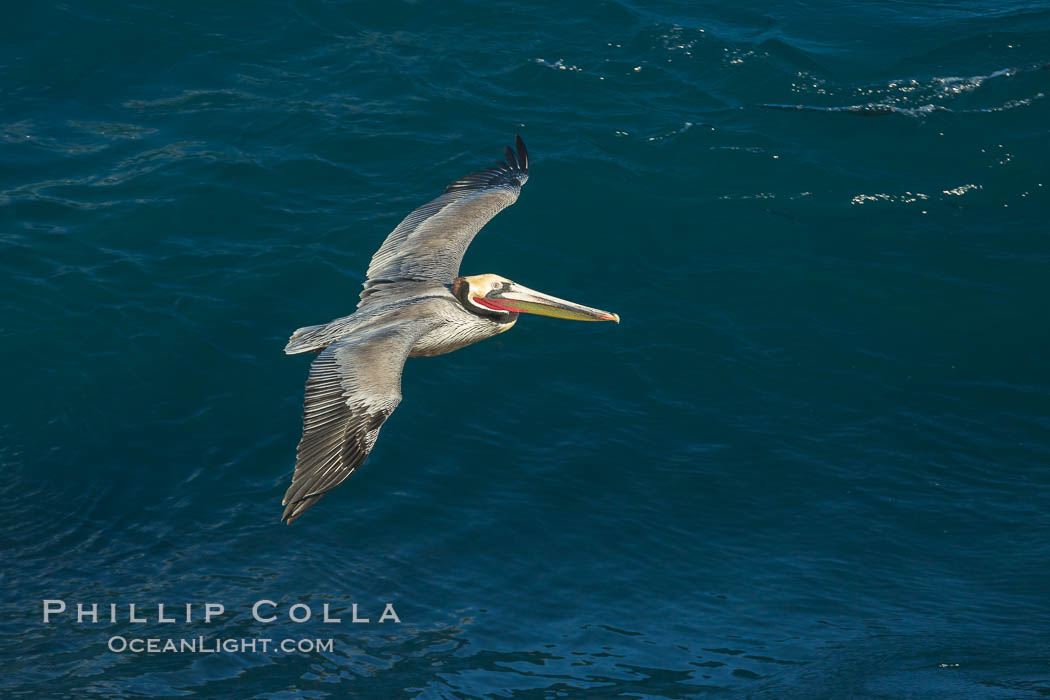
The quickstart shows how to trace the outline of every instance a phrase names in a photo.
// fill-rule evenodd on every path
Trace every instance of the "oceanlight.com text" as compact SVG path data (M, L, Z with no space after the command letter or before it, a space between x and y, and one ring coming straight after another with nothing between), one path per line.
M188 638L156 638L126 637L117 635L109 638L107 644L109 651L116 653L262 653L301 653L332 652L334 648L334 639L290 638L281 639L265 638L212 638L203 636Z

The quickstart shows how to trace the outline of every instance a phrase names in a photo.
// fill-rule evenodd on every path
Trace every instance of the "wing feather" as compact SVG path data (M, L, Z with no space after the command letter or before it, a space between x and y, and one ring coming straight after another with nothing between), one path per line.
M431 329L438 320L416 319L406 320L365 333L354 334L329 345L313 362L307 382L303 421L304 427L292 481L281 504L286 506L281 520L291 523L329 491L339 485L367 458L378 436L380 428L401 401L401 378L404 363L414 343L422 334Z
M442 195L411 212L387 238L371 260L361 301L367 299L369 290L373 285L400 280L436 281L446 285L456 277L465 251L478 231L499 212L516 201L522 186L528 179L528 153L520 136L515 136L516 153L508 147L505 151L506 160L497 162L495 166L460 178L448 185Z

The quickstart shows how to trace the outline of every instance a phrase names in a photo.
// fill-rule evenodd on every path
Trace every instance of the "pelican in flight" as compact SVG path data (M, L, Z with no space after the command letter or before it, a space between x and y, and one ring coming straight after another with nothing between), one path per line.
M453 181L440 196L413 211L392 231L371 260L356 311L349 316L296 330L285 348L286 353L320 352L312 363L306 385L303 418L304 425L292 481L285 494L282 520L290 524L367 460L383 424L401 401L401 378L405 359L445 354L509 330L523 312L573 320L619 322L619 315L539 293L495 274L459 276L459 268L466 249L479 230L500 211L514 203L529 175L529 156L520 136L515 136L516 151L506 147L504 162Z

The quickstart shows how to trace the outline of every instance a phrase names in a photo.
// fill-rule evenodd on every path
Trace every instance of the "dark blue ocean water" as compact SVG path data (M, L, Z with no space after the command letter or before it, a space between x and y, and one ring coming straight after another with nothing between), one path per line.
M0 647L3 697L465 698L496 697L1016 698L1050 696L1050 69L1050 2L632 2L274 2L6 3L0 38L0 543ZM455 178L493 161L518 132L532 151L532 175L517 204L498 216L470 247L463 272L500 274L537 289L620 313L621 326L524 317L510 333L444 357L408 361L401 403L367 464L290 528L278 523L294 459L308 359L281 353L290 331L351 312L370 256L400 219ZM109 638L333 639L332 650L309 653L113 653ZM42 599L145 607L149 622L79 623L69 613L43 625ZM156 603L196 606L193 622L157 623ZM260 625L249 613L257 599L279 602L279 621ZM292 603L312 605L316 617L299 626L286 619ZM199 620L207 601L227 607L210 625ZM376 621L390 601L402 623ZM319 621L327 602L344 624ZM352 602L371 623L349 623Z

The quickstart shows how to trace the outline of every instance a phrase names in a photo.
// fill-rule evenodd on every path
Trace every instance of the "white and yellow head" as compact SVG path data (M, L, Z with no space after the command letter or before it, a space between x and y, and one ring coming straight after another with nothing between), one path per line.
M452 292L468 311L502 323L513 323L519 313L529 313L571 320L586 321L620 321L617 314L577 304L532 290L496 274L484 274L455 278L452 287Z

